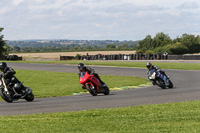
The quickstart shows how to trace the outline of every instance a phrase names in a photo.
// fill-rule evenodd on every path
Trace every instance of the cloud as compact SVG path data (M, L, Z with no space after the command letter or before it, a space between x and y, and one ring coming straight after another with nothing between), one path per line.
M154 34L158 32L166 32L170 35L176 36L186 32L199 33L200 29L197 25L199 22L200 10L198 7L200 0L176 0L178 1L160 0L119 0L66 0L68 1L60 0L9 0L11 1L2 0L0 4L0 27L4 27L5 39L32 39L37 38L46 39L50 38L73 39L121 39L119 40L128 39L136 40L142 39L148 34ZM188 10L181 10L186 9Z
M17 6L25 0L12 0L13 4L16 6Z
M183 3L182 5L177 8L179 9L183 9L187 10L191 9L195 9L199 8L199 7L198 3L194 2L188 2L190 1Z

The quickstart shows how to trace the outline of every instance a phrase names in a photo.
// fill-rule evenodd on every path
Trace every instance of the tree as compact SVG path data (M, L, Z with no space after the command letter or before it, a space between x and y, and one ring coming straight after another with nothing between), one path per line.
M106 48L116 48L116 45L114 44L110 44L106 45Z
M165 34L162 32L158 33L157 33L153 40L154 40L154 48L159 47L165 46L172 43L172 41L168 34Z
M146 39L144 39L140 41L139 41L138 45L136 49L138 50L136 51L139 51L143 53L144 53L148 50L153 50L155 48L153 42L153 38L152 40L151 35L148 35L144 38Z
M200 51L200 36L191 35L187 34L183 34L180 38L179 36L173 40L166 34L165 35L162 31L161 33L156 34L156 36L152 39L150 35L147 35L146 38L140 41L139 42L136 51L137 53L141 52L142 53L148 53L152 51L154 53L162 53L167 52L171 54L182 54L191 53L189 54L195 53L199 53Z
M5 36L1 35L1 33L3 29L4 28L0 28L0 55L4 54L3 55L9 54L8 53L9 47L6 47L6 43L3 39L3 37Z
M121 48L125 48L124 49L128 48L128 44L125 43L121 45Z
M199 39L200 41L199 36L195 37L195 35L183 34L181 38L180 39L181 44L187 47L188 49L188 53L198 53L200 50L200 44Z
M170 45L168 45L164 48L168 50L166 51L171 54L184 54L188 52L188 48L180 43L181 42L177 42L177 43Z

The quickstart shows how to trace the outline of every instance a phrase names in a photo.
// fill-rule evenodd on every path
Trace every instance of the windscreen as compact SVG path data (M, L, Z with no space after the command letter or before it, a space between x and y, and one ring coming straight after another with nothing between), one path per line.
M157 70L153 69L149 71L148 76L150 76L154 73L152 72L157 72L155 71Z
M80 78L81 76L82 78L85 76L85 72L81 72L80 74Z

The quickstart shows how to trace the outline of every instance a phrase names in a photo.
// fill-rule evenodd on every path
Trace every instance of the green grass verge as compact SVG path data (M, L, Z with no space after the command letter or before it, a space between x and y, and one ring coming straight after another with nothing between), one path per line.
M108 66L125 67L130 67L145 68L146 66L146 62L130 62L114 61L85 61L76 60L72 61L17 61L15 62L22 63L34 63L51 64L77 64L82 62L83 63L86 65L93 65ZM179 63L163 62L153 62L152 60L153 64L163 69L174 69L191 70L200 70L200 63ZM7 61L10 62L14 62L12 61Z
M13 132L13 133L24 132L30 133L41 132L50 132L55 133L77 132L84 132L93 133L100 132L98 133L105 132L123 133L134 132L146 133L153 132L151 133L160 132L173 132L171 133L184 132L189 133L196 132L200 132L200 101L196 101L192 102L174 103L160 104L150 105L130 107L119 108L111 109L101 109L89 110L74 112L47 113L43 114L39 114L16 116L0 116L1 121L0 124L0 132L4 132L8 133Z
M79 81L78 74L76 73L53 72L46 71L20 70L16 70L17 73L16 76L20 81L24 81L24 85L26 86L30 86L33 90L35 97L49 97L64 96L71 95L76 92L81 92L85 91L83 90ZM149 81L146 79L134 77L120 76L113 76L101 75L101 79L107 84L109 88L117 87L132 86L143 84L145 84Z

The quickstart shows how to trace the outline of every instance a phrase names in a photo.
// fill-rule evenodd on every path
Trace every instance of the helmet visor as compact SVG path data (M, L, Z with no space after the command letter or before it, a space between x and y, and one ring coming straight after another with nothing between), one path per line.
M78 66L78 69L81 71L83 68L83 66Z

